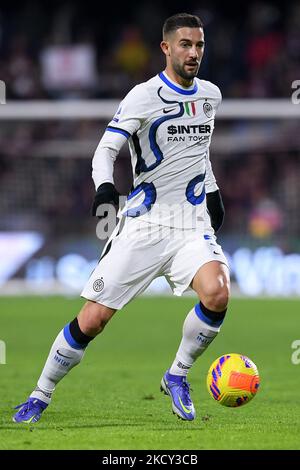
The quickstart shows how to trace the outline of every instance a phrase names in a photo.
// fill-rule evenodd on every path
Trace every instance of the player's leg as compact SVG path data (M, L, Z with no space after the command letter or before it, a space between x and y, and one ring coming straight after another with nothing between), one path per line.
M64 327L57 336L52 346L41 375L37 384L38 389L31 396L42 399L45 393L51 396L57 383L75 366L80 362L88 345L98 334L102 332L106 324L116 311L116 310L91 301L87 301L82 308L78 316Z
M14 422L33 423L39 420L42 413L50 403L53 392L57 383L75 366L79 364L85 352L87 346L92 339L103 330L106 323L119 308L118 303L112 305L110 301L115 302L113 286L107 281L106 289L108 302L101 302L98 296L104 288L103 275L109 276L109 271L117 269L116 262L119 255L118 248L118 244L116 240L119 233L119 227L117 227L105 245L100 261L92 273L81 295L88 300L80 311L79 315L62 329L54 341L42 372L35 389L30 395L27 401L17 407L18 411L13 418ZM96 279L91 279L94 274Z
M188 235L182 242L178 241L177 250L166 273L166 277L174 291L175 295L181 295L185 290L192 288L198 295L200 302L188 313L183 326L182 339L174 361L163 377L161 383L161 389L172 398L172 404L173 412L183 419L192 421L195 417L195 410L189 392L189 384L186 379L187 373L197 358L203 353L219 332L226 312L229 295L229 272L226 259L220 247L212 235L204 235L201 241L197 232L193 235Z
M35 389L30 395L27 401L17 407L19 410L12 419L16 422L33 423L39 420L42 413L49 404L56 385L73 367L79 364L90 341L94 339L101 332L116 310L91 301L87 301L76 318L65 326L59 333L54 342L51 348L44 367Z
M81 296L89 300L84 306L78 316L61 331L55 340L38 383L37 389L32 393L28 401L20 407L20 412L15 415L16 422L36 422L40 417L42 412L49 403L56 384L82 359L87 345L94 337L102 331L105 325L116 311L120 309L138 295L143 292L152 281L159 274L161 267L161 254L163 249L164 238L158 243L156 238L155 244L148 236L149 224L145 224L137 230L135 221L130 221L126 230L121 231L112 237L103 252L102 258L92 273L82 292ZM134 232L131 238L130 234L130 230Z
M186 376L195 361L207 348L218 334L226 314L230 290L230 280L228 267L224 264L217 261L212 261L203 265L198 271L193 279L191 286L198 295L199 301L192 310L188 313L183 326L183 334L181 342L174 361L170 369L170 373L175 375Z

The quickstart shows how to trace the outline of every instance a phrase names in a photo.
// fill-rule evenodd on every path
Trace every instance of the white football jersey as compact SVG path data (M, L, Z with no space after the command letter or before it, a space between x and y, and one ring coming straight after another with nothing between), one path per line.
M195 78L191 87L185 89L170 79L164 71L149 80L134 87L122 101L115 115L108 125L95 153L93 161L93 176L96 188L102 183L108 181L112 182L113 163L123 144L128 140L133 172L133 187L121 212L127 217L140 217L148 222L179 228L209 227L211 222L207 213L205 194L218 189L211 167L209 156L209 148L214 127L215 113L221 101L221 94L219 88L210 82Z

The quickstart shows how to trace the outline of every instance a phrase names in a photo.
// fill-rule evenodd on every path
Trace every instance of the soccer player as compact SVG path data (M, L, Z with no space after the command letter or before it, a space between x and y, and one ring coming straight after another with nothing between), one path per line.
M221 196L210 163L209 150L214 124L214 118L221 99L220 89L210 82L198 79L197 75L204 51L204 33L202 21L196 16L183 13L168 18L164 24L161 48L166 58L166 69L149 80L134 87L123 100L107 128L94 154L92 174L96 189L92 215L99 215L99 207L106 203L117 203L119 195L114 185L113 164L121 148L128 140L134 177L134 185L120 214L118 224L104 248L100 261L87 282L81 294L87 300L77 317L61 330L54 342L36 387L26 402L17 407L18 411L13 418L15 422L36 423L50 403L57 383L75 366L81 361L89 343L98 335L116 312L147 288L154 278L164 275L176 296L192 288L200 299L185 318L181 342L173 362L164 374L160 383L161 390L170 397L174 413L184 420L194 420L195 412L187 379L188 372L198 357L203 353L219 332L226 313L229 296L229 266L215 235L223 222L224 210Z

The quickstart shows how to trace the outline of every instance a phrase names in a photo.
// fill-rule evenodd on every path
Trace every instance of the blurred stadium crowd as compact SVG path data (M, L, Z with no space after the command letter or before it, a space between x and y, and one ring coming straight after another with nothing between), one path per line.
M41 3L24 1L19 8L3 1L0 6L0 77L7 85L7 100L116 98L121 99L128 90L138 82L148 79L164 67L164 59L159 47L162 23L167 16L182 10L180 2L132 2L129 6L120 4L118 14L103 9L102 14L87 2L49 2ZM95 120L20 122L22 121L0 122L0 230L38 229L49 233L85 232L94 230L95 222L89 213L94 193L90 161L106 123ZM219 120L216 124L211 156L216 176L223 195L226 209L226 219L221 235L244 236L259 241L277 239L285 249L295 249L299 242L300 221L298 214L300 195L299 134L296 121L267 121L254 124ZM296 1L284 2L249 2L246 7L235 8L225 3L218 5L209 1L192 2L185 10L200 15L205 24L206 53L198 76L212 81L220 87L224 98L290 98L292 81L300 78L300 4ZM123 149L115 167L115 177L118 189L123 195L129 192L132 177L127 149ZM237 144L236 136L248 135L248 149Z
M2 0L0 7L0 61L1 79L7 83L7 99L41 99L82 97L95 98L120 98L139 81L144 81L162 69L164 61L159 46L163 21L168 16L184 9L199 15L205 24L206 52L201 68L201 77L212 81L220 87L225 98L246 97L286 97L290 92L291 82L300 75L300 4L296 0L287 2L265 1L250 2L237 8L234 2L192 1L188 6L176 0L170 2L136 1L120 3L116 12L104 6L99 7L96 2L42 2L26 1L18 3Z
M95 190L91 175L91 158L105 124L101 123L102 128L99 133L99 121L74 122L58 122L54 121L46 124L36 122L12 124L6 128L8 139L0 138L0 230L39 230L50 235L70 233L94 233L95 221L91 214L91 205ZM299 238L300 220L298 216L300 195L300 177L299 150L287 150L282 145L279 149L259 147L251 151L235 148L235 139L228 143L226 148L222 150L222 140L224 135L230 133L234 136L236 123L226 123L221 120L216 124L215 137L216 143L213 147L211 154L215 175L222 192L226 210L226 216L221 236L255 239L258 245L262 240L279 243L283 249L299 249ZM132 181L132 175L128 150L125 145L115 163L115 180L117 188L122 194L128 194Z
M118 5L116 12L104 7L100 9L96 3L82 2L42 2L24 1L19 5L14 2L0 2L0 61L1 79L7 83L7 99L30 99L86 97L103 98L120 98L139 81L143 81L160 71L163 66L163 58L159 46L163 21L167 16L182 10L182 2L154 2L148 0L141 2L132 2ZM190 2L187 10L200 16L204 22L206 39L206 52L201 68L201 77L217 84L226 98L246 97L286 97L290 92L291 81L300 76L300 5L298 1L280 2L248 2L245 6L237 8L233 2L210 2L206 1Z

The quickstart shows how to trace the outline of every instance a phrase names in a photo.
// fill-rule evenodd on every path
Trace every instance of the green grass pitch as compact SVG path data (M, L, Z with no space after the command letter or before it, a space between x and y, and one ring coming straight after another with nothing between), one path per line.
M186 314L195 302L194 298L138 298L117 314L99 337L91 343L82 362L58 385L51 405L36 425L26 426L12 423L13 407L24 401L35 385L53 340L60 329L75 316L83 303L83 299L68 299L60 297L38 298L0 298L0 339L6 343L6 364L0 364L1 386L0 449L190 449L300 449L300 402L299 398L300 366L292 363L292 341L300 339L299 318L299 300L264 300L232 299L222 331L203 356L199 358L189 375L197 416L194 422L181 422L171 413L171 400L159 391L161 376L172 361L180 340L182 324ZM257 364L261 378L261 387L256 397L246 406L234 409L223 407L211 398L206 389L206 373L212 361L220 355L233 352L244 353Z

